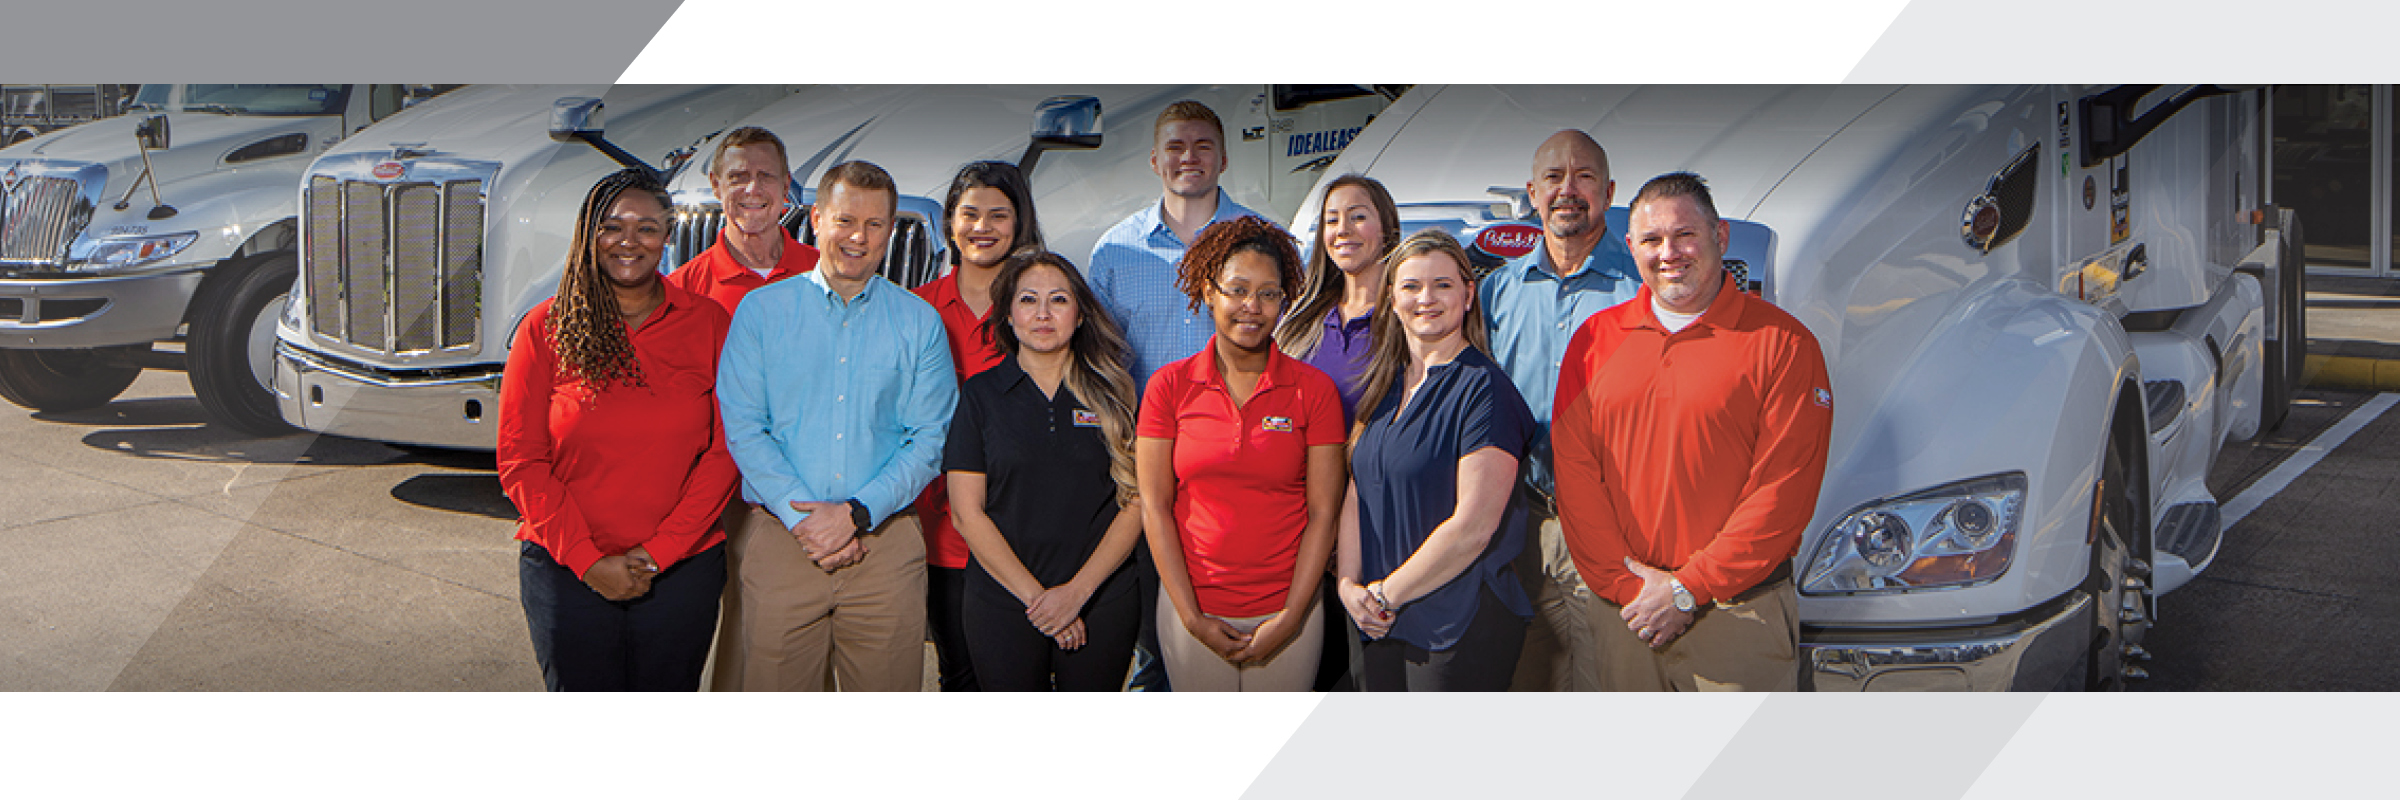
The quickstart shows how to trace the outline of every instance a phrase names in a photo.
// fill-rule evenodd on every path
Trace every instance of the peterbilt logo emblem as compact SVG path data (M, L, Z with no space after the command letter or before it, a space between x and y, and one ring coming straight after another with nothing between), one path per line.
M394 161L378 163L372 170L372 174L376 179L387 180L399 178L404 174L406 168L404 164Z
M1486 227L1475 238L1475 247L1487 253L1505 258L1515 258L1531 252L1541 241L1542 233L1540 228L1527 225L1504 224Z
M12 191L19 181L20 176L17 165L12 164L4 174L0 174L0 192Z

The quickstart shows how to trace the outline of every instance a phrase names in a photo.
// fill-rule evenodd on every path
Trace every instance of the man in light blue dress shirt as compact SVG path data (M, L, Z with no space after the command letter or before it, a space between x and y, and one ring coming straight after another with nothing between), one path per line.
M1213 334L1213 321L1189 308L1189 299L1177 286L1178 265L1189 245L1209 224L1257 214L1229 199L1219 187L1219 180L1228 163L1221 120L1206 105L1186 99L1170 105L1157 116L1150 164L1162 183L1161 202L1144 207L1102 235L1085 267L1086 278L1101 305L1124 331L1134 356L1129 368L1139 393L1145 391L1150 378L1161 367L1199 352ZM1130 686L1136 690L1165 691L1169 685L1158 657L1155 605L1159 581L1145 543L1136 547L1135 569L1142 624Z
M1490 329L1491 355L1513 381L1537 420L1537 433L1528 449L1523 491L1527 497L1526 550L1516 565L1536 608L1512 690L1589 691L1598 688L1596 652L1583 607L1592 595L1580 578L1562 537L1555 508L1549 436L1553 400L1563 355L1576 329L1592 314L1635 297L1640 278L1622 237L1609 235L1604 216L1614 193L1605 151L1583 131L1569 129L1552 134L1536 151L1527 190L1544 230L1542 246L1492 271L1479 286Z
M921 688L926 619L924 541L910 504L935 475L958 389L943 327L932 306L878 274L896 213L896 192L889 174L866 162L846 162L825 173L811 215L821 257L815 271L751 291L737 309L721 356L716 389L730 450L742 473L742 496L753 505L729 549L732 580L740 581L737 653L721 654L718 669L739 672L717 683L755 691L825 689L828 674L845 690L915 691Z

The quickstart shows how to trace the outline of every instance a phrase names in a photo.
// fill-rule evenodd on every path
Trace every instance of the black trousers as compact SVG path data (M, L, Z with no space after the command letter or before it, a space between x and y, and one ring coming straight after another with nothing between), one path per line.
M628 601L607 601L537 544L520 542L520 593L537 661L549 691L696 691L705 666L726 577L725 550L721 543L680 562L654 577L650 593Z
M1360 689L1366 691L1506 691L1511 685L1529 622L1509 611L1486 585L1480 589L1477 610L1463 636L1448 649L1434 652L1390 637L1364 643L1361 648Z
M1004 590L984 588L969 588L964 613L969 654L985 691L1118 691L1124 685L1138 632L1141 604L1130 590L1088 601L1084 609L1085 643L1073 652L1058 647L1054 640L1041 634L1026 618L1024 605Z
M1162 659L1156 617L1156 605L1160 582L1155 563L1150 556L1146 541L1137 543L1133 556L1137 600L1140 606L1136 647L1133 657L1133 673L1125 688L1130 691L1147 691L1164 692L1173 691Z
M968 569L954 569L928 565L927 617L931 637L936 649L940 691L946 692L980 691L977 675L969 655L972 646L966 637L962 613Z

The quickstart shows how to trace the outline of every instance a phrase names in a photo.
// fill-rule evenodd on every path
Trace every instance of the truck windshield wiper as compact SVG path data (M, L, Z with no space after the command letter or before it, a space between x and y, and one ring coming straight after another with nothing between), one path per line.
M248 109L238 106L221 103L209 103L205 104L186 104L186 111L216 113L234 115L245 113Z

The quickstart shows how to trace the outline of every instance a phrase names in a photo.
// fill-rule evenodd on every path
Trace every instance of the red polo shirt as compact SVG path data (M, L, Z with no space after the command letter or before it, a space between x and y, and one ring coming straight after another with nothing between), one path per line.
M1833 410L1826 368L1818 342L1807 328L1782 309L1738 291L1721 291L1702 317L1672 335L1657 322L1647 286L1631 300L1594 314L1575 333L1564 355L1552 424L1558 506L1565 539L1584 580L1596 595L1622 605L1637 597L1643 585L1622 563L1624 557L1675 573L1700 603L1723 599L1755 586L1796 553L1816 503L1827 462Z
M516 538L537 543L581 577L597 560L642 545L664 569L725 539L717 520L736 487L737 469L726 448L713 391L719 354L731 317L714 303L669 285L663 302L630 337L646 386L614 384L597 391L585 380L565 378L545 328L552 301L540 303L520 326L503 375L497 430L498 478L523 517Z
M815 248L799 243L783 231L784 247L778 263L765 278L738 262L727 247L724 231L720 230L716 243L665 277L668 284L716 301L729 316L735 311L741 298L754 289L776 281L813 270L821 255Z
M989 314L979 318L971 311L959 292L955 268L951 273L917 288L913 291L936 309L945 329L959 383L1003 361L1003 356L994 338L983 326ZM927 547L927 564L952 569L964 569L969 563L970 550L950 519L945 476L939 474L921 494L916 504Z
M1203 613L1232 618L1263 616L1281 610L1294 578L1299 544L1308 520L1306 492L1307 451L1310 446L1342 444L1346 438L1339 390L1324 372L1270 348L1267 370L1247 403L1237 407L1218 369L1213 336L1210 345L1194 356L1166 365L1153 375L1142 400L1136 431L1140 438L1173 440L1176 484L1173 512L1186 564Z

